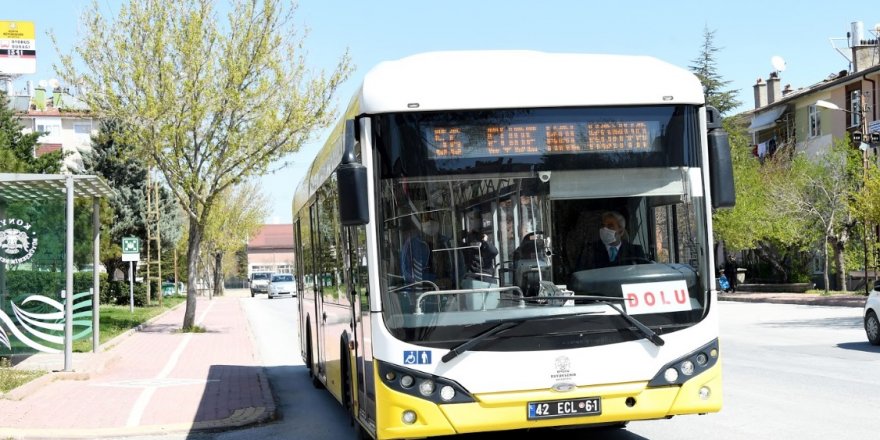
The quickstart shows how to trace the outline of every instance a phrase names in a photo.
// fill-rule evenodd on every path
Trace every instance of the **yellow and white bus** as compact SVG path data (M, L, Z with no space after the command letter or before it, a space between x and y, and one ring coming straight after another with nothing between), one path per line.
M382 63L370 70L292 199L301 350L315 387L325 387L350 411L361 438L398 439L544 427L625 426L627 422L720 411L723 400L711 211L735 204L729 146L718 112L706 105L700 81L688 71L650 57L510 51L453 51L424 53ZM616 246L620 255L600 255ZM611 226L604 213L617 213Z

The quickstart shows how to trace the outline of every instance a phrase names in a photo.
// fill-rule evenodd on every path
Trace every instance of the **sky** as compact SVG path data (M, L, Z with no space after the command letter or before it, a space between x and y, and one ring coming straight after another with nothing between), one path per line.
M781 56L786 66L780 73L782 86L789 84L795 89L818 83L831 74L849 68L849 62L837 49L847 53L846 37L852 22L863 21L866 38L878 38L872 31L880 21L877 0L851 0L845 3L809 0L795 1L665 1L633 0L616 2L580 0L445 0L441 1L395 0L299 0L295 21L307 32L304 42L309 67L330 72L347 49L355 69L347 82L341 85L334 100L338 114L345 108L366 73L377 63L427 51L477 49L519 49L560 52L650 55L687 69L701 53L705 30L713 31L717 73L728 82L727 89L737 91L742 105L731 113L737 113L754 108L753 86L758 78L766 79L774 69L770 59ZM50 30L59 37L59 50L68 54L82 36L78 19L92 0L43 0L21 1L3 0L0 20L34 21L36 27L37 73L16 80L16 90L24 88L24 81L56 78L52 66L59 56L45 32ZM292 194L328 133L321 132L290 158L293 163L276 173L261 177L262 187L271 204L268 223L290 223ZM118 0L97 0L107 14L118 11Z

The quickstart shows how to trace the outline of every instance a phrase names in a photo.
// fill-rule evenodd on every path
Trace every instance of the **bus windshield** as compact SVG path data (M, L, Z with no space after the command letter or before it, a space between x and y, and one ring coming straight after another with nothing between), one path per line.
M603 302L577 300L579 296L605 297L659 335L699 323L709 307L708 258L699 251L706 248L706 223L694 109L673 106L631 109L527 111L495 118L487 111L439 120L436 115L407 114L378 117L376 143L382 173L378 196L383 316L389 331L401 340L436 347L452 348L507 320L523 322L489 339L479 350L516 350L568 348L609 344L645 337L615 310Z

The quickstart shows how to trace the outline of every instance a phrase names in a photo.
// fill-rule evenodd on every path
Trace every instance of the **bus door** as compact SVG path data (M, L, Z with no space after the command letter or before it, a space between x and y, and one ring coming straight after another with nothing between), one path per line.
M303 359L306 358L305 354L306 346L305 342L306 332L304 315L306 316L304 308L305 286L307 280L304 276L305 272L303 262L305 255L302 251L302 246L300 222L299 218L294 218L294 264L295 293L297 300L298 317L297 328L298 334L300 341L300 349Z
M315 270L312 273L312 281L314 288L314 321L315 334L312 339L314 345L316 372L326 380L326 362L324 342L325 340L325 324L326 316L323 305L323 282L324 278L323 267L321 263L319 230L320 226L318 213L319 209L319 205L316 201L310 208L311 226L311 247Z
M375 422L376 418L375 395L375 385L373 379L373 361L371 341L369 289L366 248L366 232L364 226L348 228L347 246L348 250L348 264L349 294L351 298L352 312L352 336L355 348L356 397L358 408L357 417Z

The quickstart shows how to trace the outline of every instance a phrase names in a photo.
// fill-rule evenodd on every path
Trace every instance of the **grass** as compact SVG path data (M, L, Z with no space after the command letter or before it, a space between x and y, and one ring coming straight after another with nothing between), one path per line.
M104 343L119 335L144 323L150 319L185 301L186 296L178 295L163 298L163 307L155 304L149 306L135 307L133 313L128 306L100 305L100 319L99 342ZM4 393L44 375L47 371L13 369L7 358L0 358L0 392ZM92 338L90 336L73 342L73 352L92 352ZM204 328L197 327L189 331L198 332L205 332Z
M196 325L194 325L190 327L185 327L181 329L182 334L183 333L205 333L206 331L205 327Z
M144 323L150 319L177 305L186 300L184 295L164 297L162 308L155 303L149 306L135 307L132 313L129 306L100 305L100 316L99 343L104 343L119 335ZM73 352L92 352L92 338L90 336L73 342Z
M29 370L18 370L11 368L8 359L0 358L0 392L4 393L33 380L41 376L46 373L45 371Z
M840 291L830 290L826 293L824 289L811 289L804 292L807 294L813 294L821 296L847 295L857 295L864 293L861 291Z

